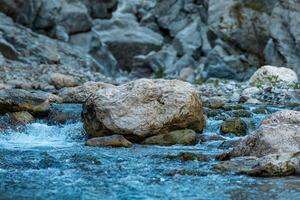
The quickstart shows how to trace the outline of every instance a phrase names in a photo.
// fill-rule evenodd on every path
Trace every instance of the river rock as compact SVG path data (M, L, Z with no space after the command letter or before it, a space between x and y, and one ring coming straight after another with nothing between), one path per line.
M265 177L284 176L288 176L293 175L300 174L300 151L295 153L271 154L260 158L258 160L258 164L254 165L250 170L241 171L244 173L251 176Z
M34 118L30 113L26 111L21 111L23 112L15 112L10 114L9 116L10 118L10 122L15 125L22 125L27 124L33 121L34 119Z
M59 91L59 95L63 100L63 102L68 103L83 103L93 94L98 90L108 87L113 87L113 85L101 82L87 82L83 84L83 85L75 87L69 88L64 88Z
M149 79L141 79L118 86L108 87L96 91L86 102L83 107L84 126L88 134L93 137L117 133L126 136L131 136L135 141L147 137L167 133L174 130L186 129L190 129L201 132L204 126L204 119L201 100L198 95L196 90L191 84L176 80L165 80L159 79L155 80Z
M8 89L6 90L0 90L0 112L3 113L10 112L14 112L27 111L34 114L42 113L48 111L49 107L49 103L50 101L47 95L43 94L32 93L21 89Z
M50 75L49 84L54 85L56 89L60 89L66 87L74 87L79 85L78 81L72 76L62 74L58 73L53 73Z
M125 138L124 136L120 135L111 135L113 136L97 137L87 140L86 144L87 146L98 147L103 147L107 146L112 147L127 147L127 148L132 146L132 143Z
M269 83L270 84L275 85L282 82L290 84L298 81L298 77L296 73L292 70L288 68L271 66L262 66L261 68L256 71L250 79L249 82L250 85L255 86L267 84Z
M275 113L270 116L263 121L261 126L250 135L243 139L230 153L231 157L246 156L255 156L260 157L265 156L269 154L276 154L296 152L300 150L300 111L284 110Z
M246 134L247 132L247 126L246 122L244 122L241 118L237 117L232 117L234 118L230 118L224 121L221 126L221 132L224 133L232 133L236 135L237 136L242 136Z
M196 133L192 130L176 130L178 131L174 131L164 134L160 134L155 136L149 137L145 140L144 139L143 144L150 145L156 145L167 146L179 144L184 145L192 145L196 144Z

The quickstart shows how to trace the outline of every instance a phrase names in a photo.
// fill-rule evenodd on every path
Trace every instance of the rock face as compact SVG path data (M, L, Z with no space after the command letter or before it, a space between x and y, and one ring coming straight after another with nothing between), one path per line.
M164 134L162 134L150 137L143 141L143 144L150 145L156 145L167 146L179 144L184 145L192 145L196 144L196 133L192 130L176 130L178 131L174 131Z
M99 90L90 97L84 105L83 115L85 128L88 134L93 137L98 136L103 136L115 133L124 135L126 137L136 140L155 135L167 133L174 130L184 129L188 128L197 131L202 131L204 124L204 118L202 108L202 102L193 86L185 82L174 80L161 80L141 79L119 86L110 87Z
M234 157L241 156L254 156L261 157L269 154L292 153L300 150L299 136L300 137L300 111L283 110L275 113L268 118L263 121L261 126L252 134L243 139L241 143L236 147L233 150L230 154Z
M274 85L278 84L282 82L290 84L295 83L298 81L298 78L296 73L292 70L288 68L271 66L263 66L253 74L249 81L249 84L253 86L264 84L269 84L267 83Z
M113 136L98 137L87 140L86 144L87 146L98 147L131 147L132 145L132 143L126 139L121 135L111 135Z
M43 94L37 94L31 93L27 91L19 89L9 89L7 90L0 90L0 111L1 113L12 112L29 111L28 112L35 114L46 112L48 110L50 102L48 96Z

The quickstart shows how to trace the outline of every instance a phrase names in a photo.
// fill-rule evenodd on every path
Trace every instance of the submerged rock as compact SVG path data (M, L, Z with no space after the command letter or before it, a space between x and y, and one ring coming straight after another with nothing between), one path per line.
M87 140L86 145L88 146L99 147L103 146L118 147L131 147L132 145L132 143L126 139L126 138L121 135L111 135L113 136L97 137Z
M203 113L201 100L198 95L196 90L191 84L176 80L162 80L141 79L119 86L113 86L100 89L91 96L83 106L83 111L84 125L88 135L93 137L102 136L113 134L121 134L125 136L129 136L133 139L138 140L151 136L167 133L174 130L186 129L190 129L201 132L205 124Z
M170 155L163 157L171 160L178 160L182 162L193 161L200 161L207 162L209 160L208 157L202 154L196 153L187 152L184 152L180 153L176 155Z
M160 134L155 136L149 137L145 140L144 139L143 144L150 145L159 145L166 146L179 144L186 145L192 145L196 144L196 133L192 130L176 130L178 131L174 131L164 134Z

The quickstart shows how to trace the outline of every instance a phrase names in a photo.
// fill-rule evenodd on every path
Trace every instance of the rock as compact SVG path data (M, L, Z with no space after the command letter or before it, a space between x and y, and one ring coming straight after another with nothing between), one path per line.
M231 116L233 117L242 118L250 118L254 115L249 111L243 110L239 110L231 112Z
M62 74L58 73L52 73L50 76L49 80L49 84L54 85L56 89L60 89L66 87L74 87L79 85L78 81L72 76Z
M255 156L260 157L265 156L270 154L293 153L299 151L300 147L299 143L300 133L300 111L284 110L273 114L262 122L261 126L250 135L243 139L230 153L231 157L246 156Z
M69 122L76 122L81 121L82 104L51 104L49 113L48 118L51 123L58 123L63 124Z
M202 154L187 152L184 152L180 153L176 155L170 155L164 156L164 158L172 160L178 160L182 162L192 161L196 161L207 162L209 160L208 157Z
M109 87L113 87L113 85L101 82L87 82L83 84L83 85L71 88L64 88L59 91L59 95L63 100L64 103L83 103L93 94L97 91L101 89Z
M21 10L23 2L25 2L22 0L0 0L0 12L2 12L15 19L19 14Z
M146 55L152 51L159 51L162 47L163 41L163 37L159 34L154 32L150 29L141 26L136 22L134 17L130 14L123 16L123 14L120 18L116 17L109 20L97 20L93 29L100 37L102 42L105 43L116 59L122 69L130 69L132 65L133 58L138 55ZM114 37L117 35L119 37Z
M14 125L24 125L29 123L33 121L34 119L34 118L30 113L26 111L21 111L23 112L16 112L12 113L8 116L10 116L10 122Z
M217 109L221 108L229 101L226 98L222 97L210 97L212 98L208 98L207 101L204 101L204 106L206 106L210 108Z
M149 137L143 141L143 144L150 145L156 145L167 146L179 144L184 145L192 145L196 144L196 133L192 130L190 130L186 129L188 130L180 130L174 131L167 133L153 136Z
M31 93L27 91L19 89L9 89L7 90L0 90L0 112L3 113L10 112L14 112L27 111L33 114L43 113L48 111L49 107L49 100L47 95L41 94Z
M250 169L254 166L258 164L258 161L256 157L239 157L241 158L236 158L229 161L225 161L218 163L213 166L213 170L214 170L220 173L236 173L238 174L242 172Z
M261 177L265 177L284 176L288 176L293 175L300 174L300 152L295 153L271 154L258 159L258 164L254 165L251 169L245 170L242 171L242 173L252 176Z
M237 136L244 136L247 132L247 124L241 119L237 117L233 117L235 118L230 118L224 121L221 126L221 132L224 133L232 133L236 135Z
M249 84L253 86L268 84L276 85L282 82L289 84L291 84L297 82L298 80L297 74L292 70L288 68L271 66L263 66L253 74L249 81Z
M85 0L83 1L89 10L90 15L94 18L111 18L112 16L112 12L115 11L118 5L118 1L116 0Z
M2 39L1 33L0 31L0 53L5 57L9 59L16 60L18 58L19 54L17 50L15 49L13 45L8 42L3 38Z
M126 138L121 135L111 135L113 136L97 137L87 140L86 144L87 146L98 147L106 147L106 146L118 148L119 147L125 147L127 148L132 146L132 143L126 139Z
M116 133L124 135L129 135L136 139L142 139L150 136L167 133L174 130L183 129L190 129L201 132L204 126L204 119L201 100L197 94L196 90L191 84L176 80L165 80L159 79L155 80L149 79L141 79L118 86L108 87L101 89L94 93L92 97L88 99L83 108L84 125L88 134L93 137Z

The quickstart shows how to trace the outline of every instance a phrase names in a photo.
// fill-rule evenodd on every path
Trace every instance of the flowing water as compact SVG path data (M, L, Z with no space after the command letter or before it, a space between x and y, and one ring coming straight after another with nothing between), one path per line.
M84 146L83 126L81 122L71 122L64 125L50 125L43 121L39 121L17 131L6 131L0 134L0 199L56 199L143 199L278 199L300 199L300 177L270 178L256 178L239 175L225 175L214 172L211 168L216 161L212 158L223 151L217 147L221 142L210 142L193 146L179 146L165 147L136 145L132 148L127 149L123 148L118 149L106 148L93 148ZM165 155L175 155L181 152L203 153L212 159L208 162L202 162L198 161L184 162L164 158ZM205 133L209 135L218 132L221 121L209 119ZM249 120L253 120L254 126L258 125L265 115L256 115ZM192 172L187 174L174 174L181 172Z

